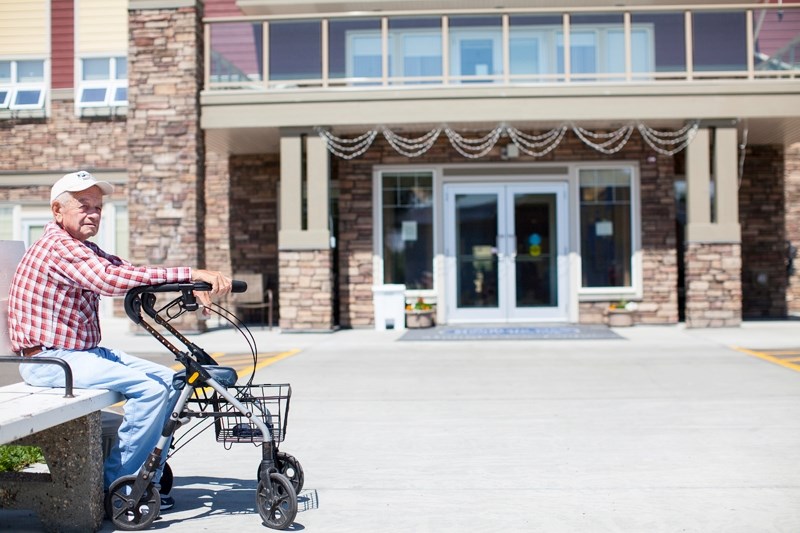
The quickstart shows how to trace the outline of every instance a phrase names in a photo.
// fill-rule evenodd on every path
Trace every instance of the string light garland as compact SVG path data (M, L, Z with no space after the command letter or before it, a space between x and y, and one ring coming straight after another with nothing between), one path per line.
M434 145L442 130L437 128L422 136L414 139L407 138L397 135L387 128L383 128L383 134L389 144L400 154L410 158L416 157L425 153Z
M672 155L684 149L693 139L699 127L699 123L695 121L687 124L679 130L673 132L663 131L659 131L649 127L640 122L637 127L644 140L656 151L664 155Z
M378 133L378 130L371 130L356 138L352 139L346 139L337 137L326 130L318 128L318 134L326 141L326 145L329 151L340 158L348 160L362 155L371 145Z
M453 147L463 156L471 159L476 159L482 157L492 150L506 127L499 126L487 135L478 139L467 139L448 127L445 128L445 133L449 139Z
M430 151L443 131L456 152L469 159L478 159L485 156L494 148L501 136L507 136L524 153L533 157L542 157L556 148L570 129L583 143L601 153L611 155L618 152L626 145L634 130L638 131L647 144L658 153L671 156L686 148L694 137L699 127L698 121L692 121L676 131L658 131L642 123L624 125L613 132L594 132L573 124L563 124L539 135L528 134L512 126L500 125L482 137L468 138L447 126L436 128L416 138L408 138L397 134L385 127L371 130L354 138L341 138L322 128L316 128L331 153L343 159L352 159L365 153L373 143L378 134L382 134L392 148L400 154L410 158L418 157Z
M510 126L506 126L506 131L508 135L517 147L523 152L534 157L541 157L545 155L556 148L560 143L569 128L565 125L553 129L541 135L530 135ZM544 147L538 151L536 149Z

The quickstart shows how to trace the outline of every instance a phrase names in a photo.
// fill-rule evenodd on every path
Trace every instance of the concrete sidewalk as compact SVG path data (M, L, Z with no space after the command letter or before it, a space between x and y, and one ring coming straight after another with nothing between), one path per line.
M732 346L759 350L800 348L800 322L753 322L734 329L688 330L681 326L621 328L619 340L397 342L400 332L344 331L331 334L287 334L254 329L260 351L281 352L297 348L301 351L259 371L255 382L291 382L294 391L287 437L280 449L297 457L305 470L305 485L294 529L321 532L613 532L800 532L800 464L795 458L800 439L800 373L737 351ZM255 478L261 449L241 444L227 450L208 433L199 436L169 460L175 475L176 508L165 513L151 528L175 531L265 531L255 507ZM159 348L147 337L132 335L123 323L104 326L104 344L143 353ZM245 351L229 329L193 336L191 340L209 351ZM113 530L106 521L103 532Z

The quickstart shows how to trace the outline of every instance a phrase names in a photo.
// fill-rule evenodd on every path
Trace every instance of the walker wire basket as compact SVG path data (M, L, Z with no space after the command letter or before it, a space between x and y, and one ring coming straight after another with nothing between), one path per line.
M245 408L252 413L252 417L259 417L271 431L271 438L272 442L282 442L285 437L288 420L289 405L291 396L291 386L287 384L264 384L258 385L250 385L234 386L227 388ZM257 426L234 406L223 397L217 395L213 401L217 403L215 410L218 415L215 421L216 441L226 443L260 443L270 440L270 436L264 436Z

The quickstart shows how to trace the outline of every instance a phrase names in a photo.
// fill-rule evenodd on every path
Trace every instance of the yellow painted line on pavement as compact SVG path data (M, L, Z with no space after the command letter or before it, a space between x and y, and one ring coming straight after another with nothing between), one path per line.
M223 352L216 352L208 354L213 358L219 362L221 366L225 366L232 367L237 372L237 376L241 376L243 371L256 371L299 353L301 349L290 349L290 350L271 355L263 353L258 354L258 362L253 370L253 358L252 354L233 354L229 355ZM185 368L180 364L175 364L171 368L176 371Z
M776 356L772 353L752 350L740 347L732 346L731 348L735 350L781 366L795 371L800 372L800 364L797 364L798 359L784 359ZM793 354L798 353L795 350ZM782 352L778 351L776 352L780 353Z

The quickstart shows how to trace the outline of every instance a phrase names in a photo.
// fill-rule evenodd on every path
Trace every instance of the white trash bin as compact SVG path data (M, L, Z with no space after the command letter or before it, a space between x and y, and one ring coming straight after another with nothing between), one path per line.
M385 330L390 329L401 330L405 330L405 291L406 287L403 283L372 286L373 294L375 330Z

